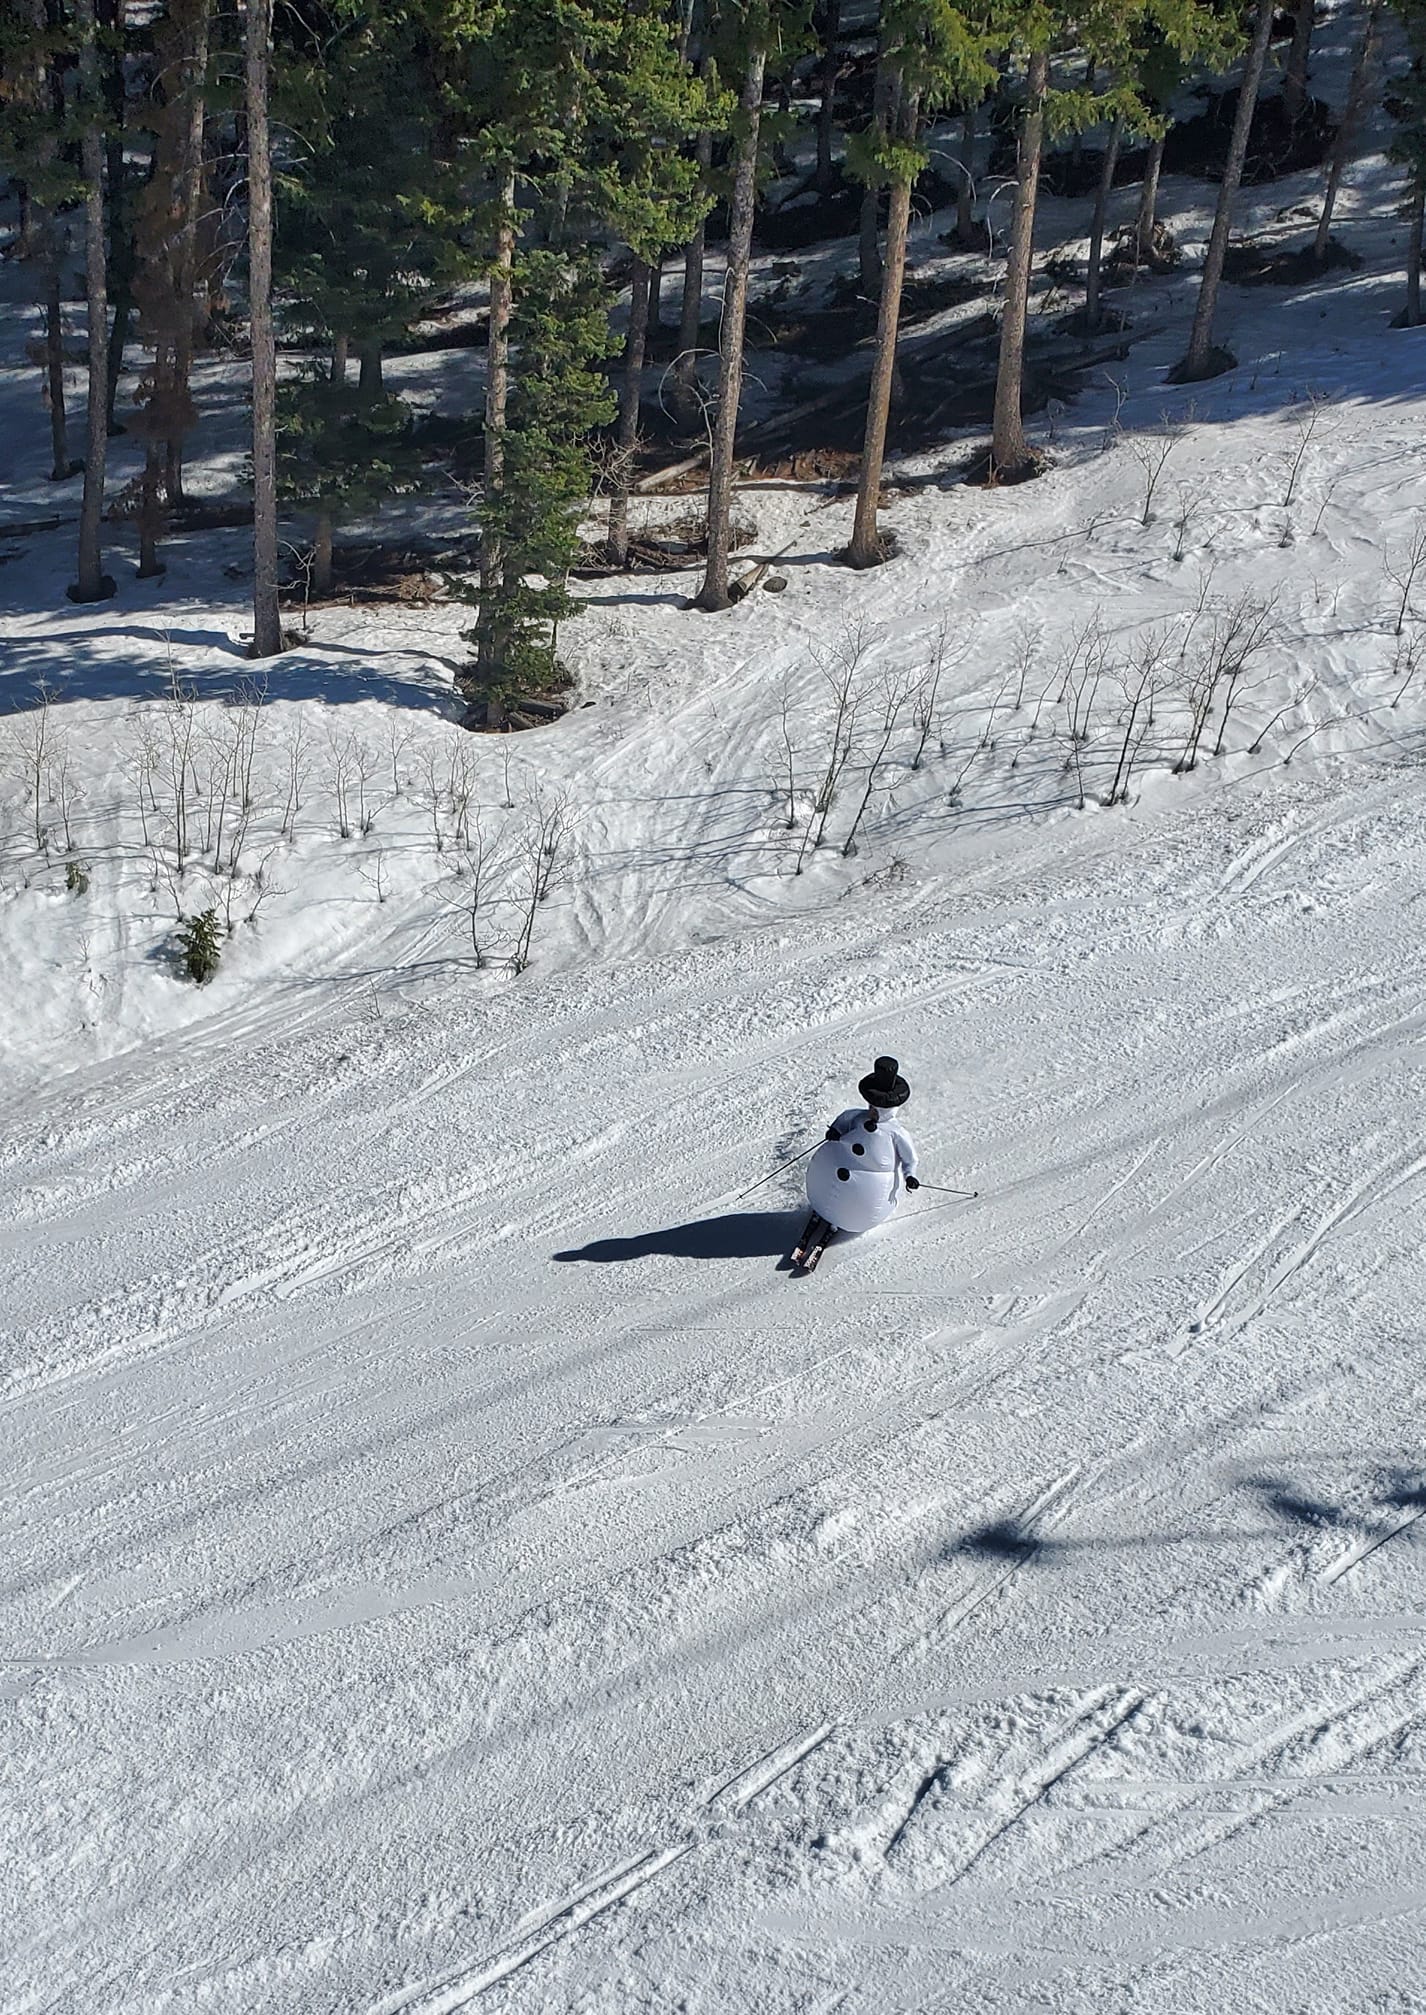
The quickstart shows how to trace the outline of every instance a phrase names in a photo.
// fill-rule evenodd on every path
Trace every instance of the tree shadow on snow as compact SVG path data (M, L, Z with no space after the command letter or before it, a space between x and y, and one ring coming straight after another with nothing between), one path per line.
M1241 1479L1242 1484L1273 1517L1274 1524L1235 1532L1212 1526L1196 1531L1190 1524L1174 1530L1121 1534L1105 1533L1059 1537L1038 1531L1033 1523L1009 1515L948 1537L932 1556L940 1565L965 1556L1008 1565L1051 1564L1091 1550L1127 1551L1190 1544L1235 1546L1279 1539L1284 1525L1323 1528L1384 1540L1393 1530L1383 1526L1383 1515L1399 1512L1426 1514L1426 1476L1406 1467L1387 1469L1384 1488L1377 1486L1365 1508L1353 1509L1273 1476L1252 1476Z
M797 1214L785 1212L736 1212L713 1218L705 1218L628 1237L598 1239L582 1247L553 1253L554 1261L610 1264L657 1256L710 1260L778 1257L786 1254L801 1224Z

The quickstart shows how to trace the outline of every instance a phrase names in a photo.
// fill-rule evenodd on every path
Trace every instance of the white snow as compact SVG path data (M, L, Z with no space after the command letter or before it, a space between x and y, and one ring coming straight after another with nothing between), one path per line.
M1426 1040L1426 676L1402 686L1392 578L1425 503L1426 333L1388 330L1399 287L1386 166L1358 171L1360 275L1224 299L1239 371L1193 393L1165 389L1193 280L1143 290L1157 327L1122 364L1124 440L1104 448L1118 393L1101 384L1055 420L1054 472L1028 489L983 493L935 479L891 502L902 558L865 577L831 566L850 505L803 491L747 493L762 552L790 543L788 592L706 619L676 607L686 576L597 584L569 642L593 705L510 744L455 737L443 699L464 611L331 605L267 675L230 945L210 987L184 985L165 954L177 911L226 894L210 859L172 873L165 810L141 834L137 766L188 717L205 777L234 732L244 618L241 531L174 541L169 576L88 610L66 603L70 530L12 540L0 580L8 771L0 801L3 997L0 2002L8 2015L175 2015L184 2010L818 2012L1426 2009L1426 1457L1422 1450ZM1176 776L1183 684L1165 696L1126 804L1105 808L1124 702L1107 673L1078 779L1055 667L1096 616L1121 667L1154 625L1175 659L1191 613L1252 589L1276 594L1277 640L1253 664L1218 756ZM776 1270L797 1226L798 1174L736 1194L818 1135L881 1050L902 1059L924 1180L979 1189L968 1206L923 1191L803 1284ZM482 924L497 955L513 933L533 806L565 800L577 839L518 978L473 962L457 800L465 787L499 858ZM821 847L793 873L822 760L828 654L860 627L869 666L858 750ZM839 852L878 734L883 680L920 674L944 622L949 666L923 767L901 726L851 857ZM44 421L14 313L0 394L18 468L5 520L76 508L40 482ZM22 773L44 678L88 893L68 892L55 802L38 853ZM1147 528L1134 446L1167 412L1186 423ZM337 838L334 776L371 749L371 831ZM280 837L290 749L300 730L313 752L295 838ZM1310 391L1327 395L1289 510L1282 503ZM802 825L785 829L783 696ZM1018 712L1007 684L1024 641L1033 669ZM1198 506L1177 563L1178 483ZM963 442L897 472L950 472Z

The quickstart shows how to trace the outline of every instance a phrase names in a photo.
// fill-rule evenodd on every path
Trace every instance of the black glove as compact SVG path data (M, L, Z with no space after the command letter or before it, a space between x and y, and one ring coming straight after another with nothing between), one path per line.
M830 1125L827 1130L824 1138L828 1141L839 1141L841 1137L835 1125Z
M920 1183L916 1177L911 1175L907 1175L904 1180L905 1187L908 1192L913 1192L919 1189Z

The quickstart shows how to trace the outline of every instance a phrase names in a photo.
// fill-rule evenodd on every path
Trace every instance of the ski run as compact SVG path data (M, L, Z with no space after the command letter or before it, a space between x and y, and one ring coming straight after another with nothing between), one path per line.
M795 486L739 494L789 586L710 618L683 609L696 574L593 581L576 631L584 706L526 736L457 737L448 695L466 609L332 601L244 700L244 530L174 540L169 575L86 609L66 602L73 527L0 536L3 1130L0 1134L0 2008L8 2015L454 2015L921 2015L1419 2014L1426 2006L1426 694L1395 633L1405 551L1426 515L1426 331L1390 329L1400 276L1399 170L1369 150L1342 201L1359 273L1224 296L1238 370L1190 390L1165 384L1193 306L1192 270L1154 285L1129 355L1033 424L1050 472L1015 490L960 485L966 438L896 459L886 513L900 556L863 575L837 566L850 500ZM214 747L242 715L254 737L253 881L210 985L175 976L175 905L146 854L136 776L175 731ZM1196 767L1175 774L1185 701L1166 696L1125 800L1111 805L1123 700L1086 753L1047 686L1093 631L1119 668L1157 631L1167 675L1199 623L1270 592L1273 635ZM788 1280L809 1148L883 1052L901 1061L924 1185L873 1232L834 1239L811 1280ZM869 744L804 859L837 669L857 659L866 724L934 659L945 663L924 759L903 725L848 852ZM475 815L517 890L536 806L559 806L570 835L521 974L477 956ZM46 484L25 285L1 268L6 524L58 509ZM41 721L59 742L84 891L27 838L23 758ZM216 410L191 482L224 495L241 477L238 367L219 355L195 367ZM393 358L390 377L427 402L469 403L467 351ZM1210 222L1203 184L1165 178L1164 211L1196 259ZM1244 193L1247 223L1268 230L1317 187L1306 174ZM1145 507L1134 439L1158 437L1176 429L1164 500ZM1323 88L1344 88L1355 13L1324 27ZM334 776L376 808L341 839ZM1282 501L1312 402L1321 406L1290 509ZM282 831L295 748L308 750L294 830ZM913 226L913 253L931 261L944 215ZM1426 615L1426 578L1406 591L1408 641Z

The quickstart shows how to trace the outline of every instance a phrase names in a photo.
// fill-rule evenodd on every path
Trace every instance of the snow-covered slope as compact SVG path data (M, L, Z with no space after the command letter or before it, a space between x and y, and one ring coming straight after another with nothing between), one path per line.
M1423 332L1392 332L1394 229L1379 161L1356 178L1387 221L1355 227L1369 264L1351 280L1227 304L1240 371L1192 394L1166 389L1191 283L1136 300L1145 339L1071 410L1041 421L1054 471L1015 493L955 486L956 443L900 465L896 564L857 578L828 563L847 533L846 499L758 490L740 500L790 584L714 620L678 608L686 578L599 584L572 644L592 705L504 745L453 734L446 704L460 614L442 606L325 608L259 691L243 690L241 533L174 542L170 575L94 612L65 604L69 533L23 535L0 574L8 760L0 810L5 1098L1 1145L0 2006L16 2015L500 2009L609 2015L1020 2010L1426 2009L1426 1461L1421 1442L1426 975L1420 573L1396 622L1422 510ZM739 1192L807 1145L881 1050L903 1059L927 1188L805 1283L778 1269L796 1223L797 1173ZM1211 707L1197 768L1178 774L1204 669L1235 608L1261 611L1270 633ZM172 971L173 923L212 900L235 922L218 978L200 991ZM805 847L845 666L857 655L858 724L820 849ZM505 971L551 812L567 833L520 977ZM14 358L0 390L32 448L34 372ZM173 784L181 746L193 859L176 871ZM238 452L229 411L209 442L208 481ZM1169 439L1175 433L1146 525L1143 474ZM52 501L16 487L9 522Z
M4 1775L15 2009L396 2008L657 2009L1381 2007L1420 1970L1426 1702L1421 1538L1423 953L1416 910L1426 865L1417 771L1353 769L1167 816L1125 838L1105 821L959 884L911 881L821 916L667 958L576 973L482 1003L460 989L419 1008L273 1004L31 1098L6 1140L4 1264L11 1329ZM873 1050L893 1046L910 1070L928 1179L981 1188L969 1207L922 1192L901 1219L800 1283L774 1270L793 1224L794 1181L738 1203L731 1193L814 1132Z

